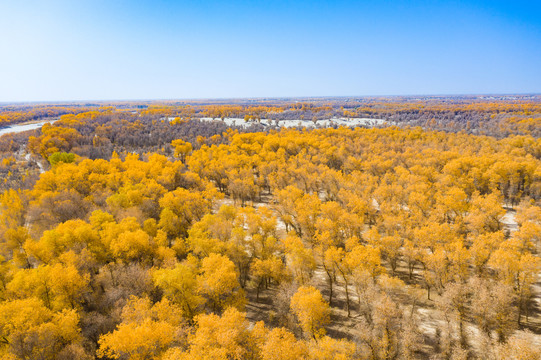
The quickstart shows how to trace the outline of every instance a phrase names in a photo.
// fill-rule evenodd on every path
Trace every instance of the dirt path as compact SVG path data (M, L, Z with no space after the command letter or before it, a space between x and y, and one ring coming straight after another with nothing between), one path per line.
M501 222L504 225L505 229L509 230L510 234L518 230L518 225L515 218L516 214L516 211L511 209L504 209L506 210L506 214L502 217Z
M38 160L34 160L36 163L39 169L40 174L45 172L46 171L42 163ZM31 153L27 153L25 156L25 160L28 161L28 162L33 160L32 157Z

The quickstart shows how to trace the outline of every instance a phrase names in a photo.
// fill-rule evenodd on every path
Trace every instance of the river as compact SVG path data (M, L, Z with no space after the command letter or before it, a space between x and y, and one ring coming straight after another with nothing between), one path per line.
M45 123L52 123L56 121L57 120L46 120L48 121L43 121L34 123L26 124L14 125L3 128L0 128L0 136L11 133L17 133L25 131L38 129L42 127Z

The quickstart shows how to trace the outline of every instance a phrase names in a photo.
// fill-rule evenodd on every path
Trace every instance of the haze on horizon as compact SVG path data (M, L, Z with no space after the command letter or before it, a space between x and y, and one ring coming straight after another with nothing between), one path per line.
M438 94L524 93L541 93L541 3L537 1L371 1L227 1L129 1L83 0L25 1L5 0L0 3L0 31L3 51L0 57L0 102L135 99L226 98Z

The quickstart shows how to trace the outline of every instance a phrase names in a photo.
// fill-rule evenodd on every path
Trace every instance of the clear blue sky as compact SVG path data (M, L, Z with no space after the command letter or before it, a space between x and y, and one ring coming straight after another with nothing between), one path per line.
M57 0L0 0L0 101L38 101L118 99L160 99L193 98L434 94L491 93L541 93L541 1L506 0L468 1L382 1L283 1L279 0L245 1L238 0L222 1L197 0L191 1Z

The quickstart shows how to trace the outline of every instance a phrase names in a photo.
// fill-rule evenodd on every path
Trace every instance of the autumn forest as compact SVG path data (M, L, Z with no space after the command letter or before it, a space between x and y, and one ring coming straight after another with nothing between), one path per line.
M394 97L60 103L38 104L0 104L0 192L0 358L8 360L175 359L250 360L541 359L541 96L518 96ZM41 123L33 130L17 131L22 124Z

